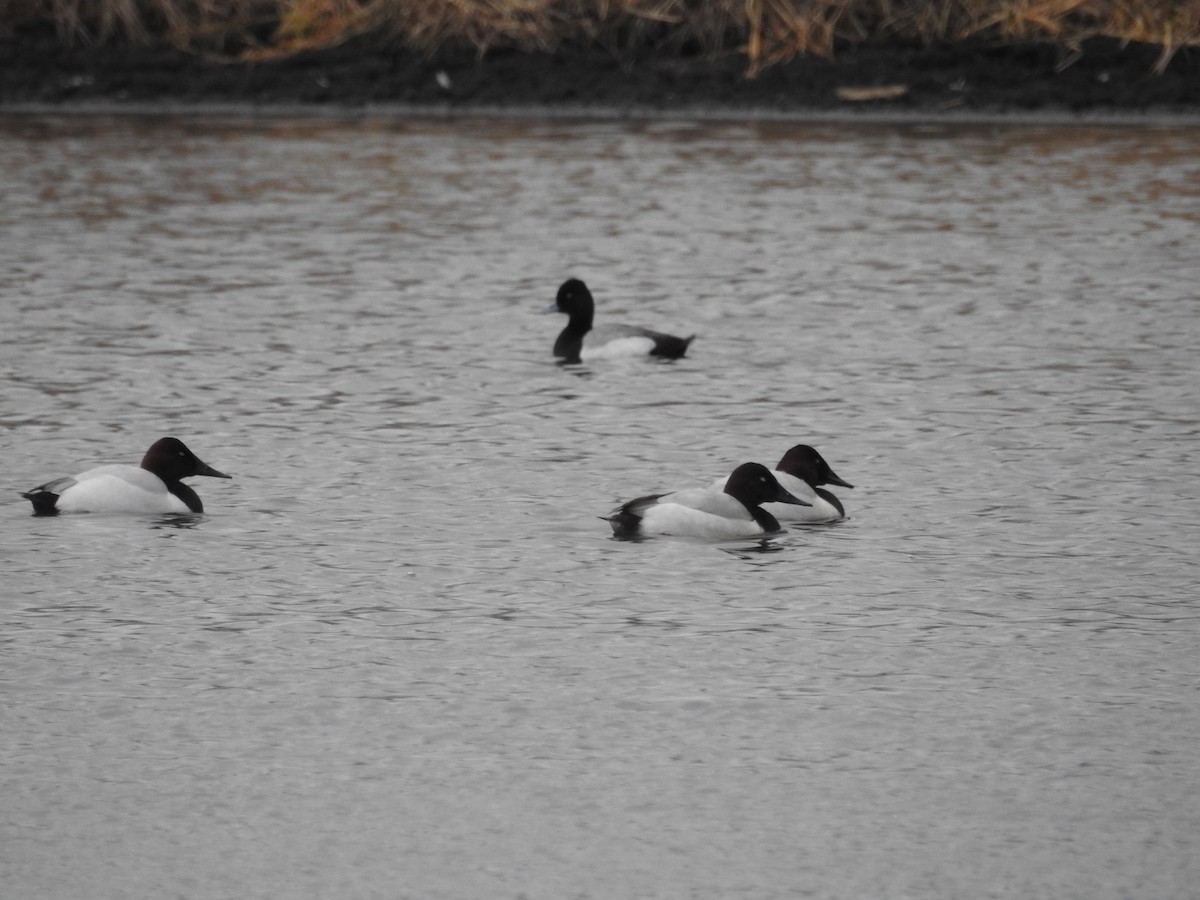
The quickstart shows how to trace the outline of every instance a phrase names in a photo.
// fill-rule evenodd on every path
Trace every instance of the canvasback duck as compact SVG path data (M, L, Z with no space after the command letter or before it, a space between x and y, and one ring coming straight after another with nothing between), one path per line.
M181 479L199 475L223 478L232 478L203 463L182 441L172 437L165 437L155 442L146 453L139 466L125 465L103 465L76 475L53 480L20 495L32 502L35 515L55 515L65 512L185 513L203 513L203 503L191 487L182 483Z
M573 278L563 283L558 290L555 302L541 312L545 314L557 312L569 315L568 323L559 335L554 345L553 355L568 364L577 364L585 360L648 355L668 359L678 359L684 356L695 335L685 338L628 325L610 325L594 328L594 299L583 281Z
M806 500L810 505L805 507L777 504L770 504L768 510L782 521L815 523L836 521L846 515L841 501L830 491L823 489L820 485L831 484L853 489L853 485L837 476L819 453L812 446L800 444L789 449L776 467L774 474L782 487L794 496Z
M757 463L745 463L736 468L721 487L699 488L642 497L625 503L608 518L615 537L633 538L649 534L683 535L715 539L735 539L751 537L780 531L780 525L774 516L761 507L766 502L807 506L805 501L789 494L766 467Z

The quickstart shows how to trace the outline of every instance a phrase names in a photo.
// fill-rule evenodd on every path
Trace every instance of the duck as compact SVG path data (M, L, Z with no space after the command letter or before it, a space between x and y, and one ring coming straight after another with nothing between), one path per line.
M181 479L200 475L228 479L233 477L220 472L203 462L179 439L165 436L151 446L138 466L116 464L99 466L76 475L53 480L20 495L32 503L35 515L54 515L79 512L161 513L203 513L203 503L191 487L182 483Z
M809 445L799 443L788 450L775 468L774 474L778 482L790 494L808 502L804 507L774 503L767 504L764 508L781 520L792 522L821 523L835 521L846 517L842 502L830 491L820 485L831 484L851 489L853 485L837 476L819 452Z
M607 518L615 537L629 539L651 534L689 536L713 539L739 539L780 532L778 519L761 506L766 502L806 506L807 502L788 493L780 484L770 470L760 463L748 462L736 467L719 489L715 486L644 496L625 503Z
M598 329L593 328L595 303L592 295L585 283L577 278L570 278L559 287L554 303L539 312L546 314L557 312L568 315L569 321L554 343L553 354L565 364L578 364L585 360L638 356L651 356L666 359L678 359L684 357L696 334L686 338L629 325L605 325Z

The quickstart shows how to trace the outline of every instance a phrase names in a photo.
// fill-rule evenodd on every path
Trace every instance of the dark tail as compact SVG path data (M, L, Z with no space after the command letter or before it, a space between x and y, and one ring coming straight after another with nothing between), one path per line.
M627 539L639 537L641 517L626 506L621 508L618 512L606 519L609 523L612 529L614 537Z
M21 496L33 503L34 515L43 516L50 516L59 515L56 505L59 495L52 492L36 490L28 492L21 492Z
M641 530L642 514L647 507L653 504L666 494L657 494L640 497L625 503L612 515L606 519L612 528L614 537L622 539L636 539L642 536Z
M695 334L685 338L654 332L652 336L656 345L649 355L670 359L676 359L684 357L690 344L696 338Z

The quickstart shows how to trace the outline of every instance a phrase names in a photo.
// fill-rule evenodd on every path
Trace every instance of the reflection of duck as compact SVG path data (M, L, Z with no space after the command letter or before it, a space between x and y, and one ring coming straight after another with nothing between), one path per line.
M723 485L642 497L625 503L608 519L615 536L628 538L648 534L686 535L714 539L732 539L752 537L781 530L778 521L760 505L771 500L781 504L807 504L783 489L770 471L759 463L745 463L734 470Z
M796 445L786 452L774 473L781 486L794 496L807 501L811 505L803 507L791 505L770 504L769 511L783 521L798 522L828 522L843 518L845 513L842 503L833 493L820 487L826 483L853 489L851 484L838 477L824 459L813 447L806 445Z
M594 359L648 355L671 359L683 357L695 335L685 338L627 325L605 325L598 329L593 328L594 300L584 281L572 278L563 283L558 291L555 302L545 309L543 313L561 312L569 316L568 324L559 335L554 345L553 354L568 363L578 363L585 359Z
M77 475L56 479L21 495L31 501L36 515L55 515L61 512L194 513L203 512L203 504L194 490L181 482L183 478L200 475L223 478L231 478L202 462L179 439L168 437L156 441L143 457L140 466L122 465L103 465Z

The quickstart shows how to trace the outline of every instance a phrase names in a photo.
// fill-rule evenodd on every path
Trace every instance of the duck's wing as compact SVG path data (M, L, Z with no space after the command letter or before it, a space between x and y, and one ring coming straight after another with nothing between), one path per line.
M742 503L723 491L724 481L714 487L685 489L666 495L667 501L685 507L716 516L738 520L749 520L753 517Z

